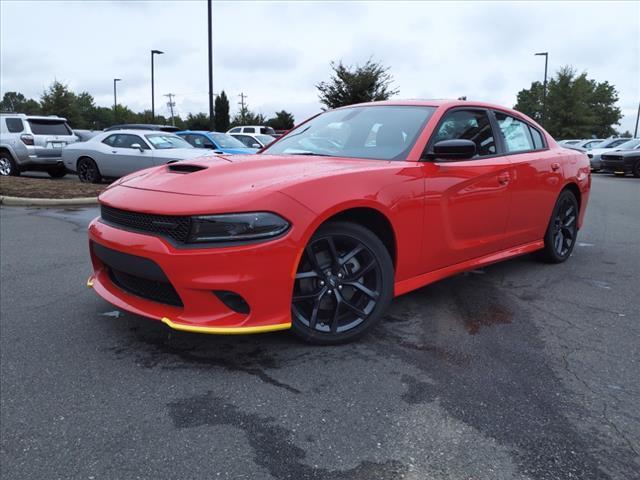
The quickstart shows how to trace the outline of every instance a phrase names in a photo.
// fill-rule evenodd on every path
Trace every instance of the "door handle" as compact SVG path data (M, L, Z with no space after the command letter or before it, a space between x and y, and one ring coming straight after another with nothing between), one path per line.
M115 153L113 154L117 153L117 150L112 150L112 153Z
M507 185L509 183L510 179L510 174L507 172L501 172L498 176L498 180L499 184L503 185Z
M551 164L551 167L552 171L556 171L559 170L560 166L561 165L557 162L555 162Z

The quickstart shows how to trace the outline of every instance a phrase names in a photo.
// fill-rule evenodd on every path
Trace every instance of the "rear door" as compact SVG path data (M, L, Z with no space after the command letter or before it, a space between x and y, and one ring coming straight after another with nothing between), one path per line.
M541 131L523 120L495 110L494 114L506 155L510 160L513 168L511 210L505 236L508 246L520 245L543 239L558 193L563 183L561 163L562 155L572 155L564 149L550 150Z
M57 119L40 119L32 118L27 120L34 139L35 152L38 159L45 162L49 160L53 162L61 160L62 150L67 144L75 142L76 138L71 129L67 124L65 120Z
M511 199L511 167L509 159L502 155L494 121L491 112L480 108L456 108L446 112L428 143L426 151L430 152L435 143L442 140L459 139L472 140L476 145L477 155L471 159L453 160L434 159L424 162L426 200L425 217L425 271L431 271L499 251L505 247L504 236L509 215Z

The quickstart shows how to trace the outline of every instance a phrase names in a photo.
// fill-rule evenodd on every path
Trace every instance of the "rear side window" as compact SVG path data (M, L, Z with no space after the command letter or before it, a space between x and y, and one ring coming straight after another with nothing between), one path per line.
M529 126L531 135L532 137L534 147L536 150L545 148L545 144L542 135L536 128Z
M507 152L512 153L533 150L533 142L529 128L527 124L513 117L507 115L501 112L495 112L496 119L498 123L504 139Z
M24 126L22 120L18 118L6 118L6 124L7 128L10 133L18 133L23 131L24 130Z
M255 128L251 127L244 127L243 129L243 133L256 133L255 130Z
M72 131L66 123L67 122L44 120L38 120L32 119L28 120L32 133L36 135L71 135Z
M268 127L260 127L260 132L258 133L269 135L274 134L276 133L274 129L272 127Z
M496 147L495 140L487 112L482 110L456 110L447 114L444 120L440 125L432 143L444 140L464 139L473 141L476 145L477 157L486 156L496 154Z

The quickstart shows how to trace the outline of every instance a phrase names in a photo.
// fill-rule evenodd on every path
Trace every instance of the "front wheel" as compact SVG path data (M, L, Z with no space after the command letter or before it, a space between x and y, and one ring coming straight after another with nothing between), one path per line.
M55 179L59 178L63 178L67 173L66 169L63 167L58 167L58 168L51 170L47 172L50 177Z
M84 157L78 160L77 169L77 173L79 180L83 183L99 183L102 178L99 169L97 165L93 159L86 157Z
M296 273L292 299L292 328L295 334L311 343L332 345L351 341L365 333L381 318L393 298L394 274L393 263L385 246L373 232L359 225L346 222L332 222L321 227L313 236L306 247Z
M544 239L544 247L540 254L543 260L553 263L560 263L566 261L569 257L574 249L577 237L577 223L579 211L578 201L573 193L568 190L563 190L558 198L552 213Z
M633 176L637 178L640 178L640 160L637 160L633 168Z

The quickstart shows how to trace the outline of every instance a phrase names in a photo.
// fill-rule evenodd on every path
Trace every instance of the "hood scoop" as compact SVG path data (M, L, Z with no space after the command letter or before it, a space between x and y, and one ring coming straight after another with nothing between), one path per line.
M173 173L186 174L195 172L207 169L207 167L205 166L194 164L176 163L172 163L167 166L168 171Z

